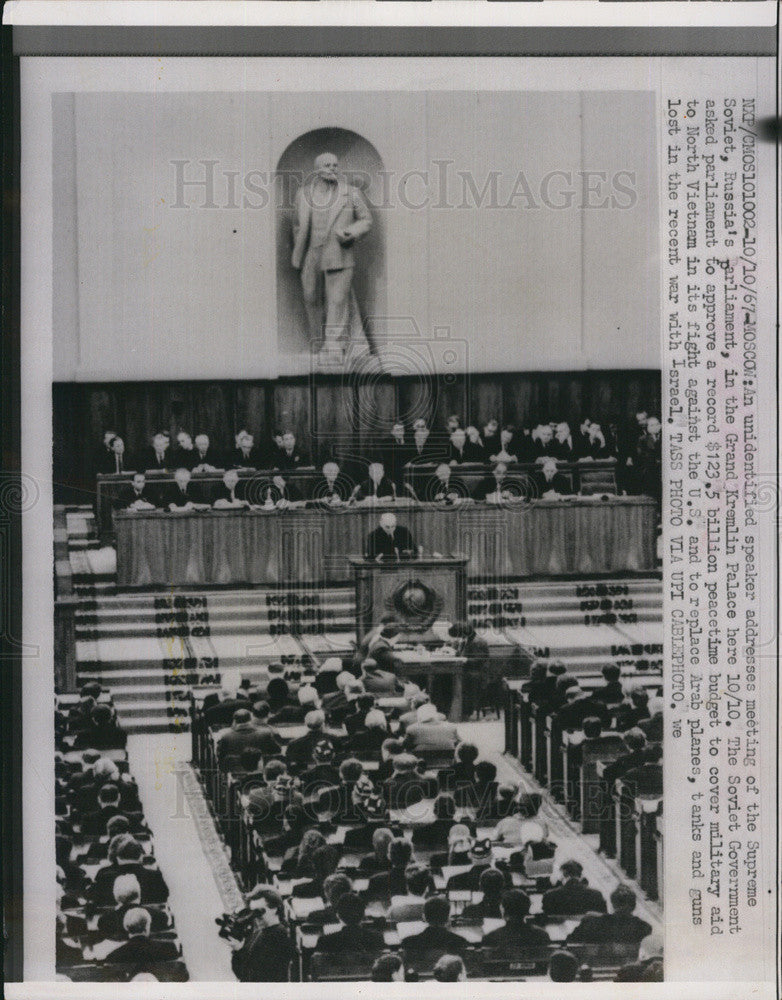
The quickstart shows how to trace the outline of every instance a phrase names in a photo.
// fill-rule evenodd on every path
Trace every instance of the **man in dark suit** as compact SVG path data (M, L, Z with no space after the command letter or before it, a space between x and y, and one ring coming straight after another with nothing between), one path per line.
M383 450L383 463L390 479L394 482L398 494L401 494L404 487L404 466L412 458L412 446L405 438L405 427L401 421L397 421L392 426L390 439Z
M336 462L330 461L324 464L322 468L322 474L313 485L309 499L323 505L332 506L340 506L350 498L351 491L348 479L340 476L340 467Z
M314 708L305 715L304 722L307 729L307 733L291 741L286 748L285 756L289 764L303 765L311 759L315 746L326 738L325 730L325 714L318 708Z
M136 972L143 971L150 965L176 959L179 954L176 942L167 940L160 941L150 938L151 918L148 910L139 907L128 910L122 923L129 939L113 951L106 957L106 962L113 964L133 965Z
M98 918L97 929L104 939L121 941L126 939L128 935L124 925L124 918L128 911L140 906L141 896L141 891L138 880L134 875L121 875L114 880L113 894L116 905L113 909L105 911ZM169 915L166 909L148 910L151 918L151 928L152 932L166 929L169 925Z
M247 506L245 482L240 481L238 471L234 469L229 469L223 475L221 484L218 486L213 503L214 508L225 509Z
M264 506L274 505L283 508L289 504L303 499L298 487L284 475L278 474L273 477L271 483L263 487L261 491L261 500Z
M413 423L413 441L410 452L409 462L417 465L434 462L447 460L448 454L448 447L440 446L430 440L430 432L424 420L419 418Z
M568 496L573 494L573 489L569 479L557 471L557 463L555 458L547 457L542 460L541 468L535 474L534 478L537 496L541 498L553 498L561 496Z
M254 747L260 750L264 756L274 756L280 752L280 746L270 726L257 725L253 723L251 712L245 708L237 710L234 714L231 726L217 737L217 754L220 765L224 767L228 756L238 756L246 747Z
M93 464L94 472L104 474L114 473L116 469L115 455L112 446L112 442L117 435L114 430L108 430L104 432L102 446L98 447L94 453Z
M544 930L527 922L527 917L530 911L531 903L528 895L520 889L509 889L503 895L501 904L505 925L483 936L482 947L508 949L547 946L550 942L550 938Z
M150 867L143 862L144 852L140 843L130 834L122 834L115 851L116 860L100 868L96 873L92 884L87 891L88 898L96 907L112 906L114 899L113 889L116 878L121 875L135 875L140 885L142 903L164 902L168 897L168 889L159 869Z
M172 451L171 460L174 467L182 467L190 469L192 471L196 463L195 458L195 451L192 438L188 432L181 430L176 434L176 444Z
M390 512L386 512L381 515L379 526L371 532L367 538L365 547L367 558L374 559L399 557L404 553L415 553L416 549L415 542L408 528L397 524L396 516Z
M353 496L360 501L368 498L383 499L393 499L395 495L395 487L392 481L386 476L384 467L381 462L371 462L368 468L368 478L363 481L354 489Z
M225 462L212 445L207 434L201 433L195 436L195 446L192 457L192 467L194 472L213 472L225 467Z
M121 474L130 470L135 463L129 460L126 453L124 441L121 437L114 435L110 440L108 444L108 450L105 456L101 454L100 461L100 467L95 471L111 474Z
M114 503L115 509L122 509L141 510L155 508L157 504L157 499L153 490L147 485L145 476L143 472L138 472L133 475L132 484L124 487L119 493Z
M568 943L638 943L653 930L650 924L633 914L636 904L636 895L629 886L621 884L609 895L613 912L609 914L587 915L571 933L567 939Z
M339 898L336 904L336 911L342 926L338 931L320 936L317 942L316 950L320 952L340 952L344 954L378 952L384 950L385 944L381 933L373 929L361 926L365 911L365 903L357 893L349 890Z
M483 478L476 487L473 495L476 500L488 500L494 502L501 500L513 500L516 496L516 491L510 491L507 476L507 465L503 462L499 462L493 467L492 474Z
M161 506L170 511L181 510L189 510L204 504L202 493L197 485L191 481L191 472L185 468L178 468L174 474L174 482L163 493L161 499Z
M570 684L566 692L567 701L565 705L556 712L555 717L557 724L564 730L581 730L585 718L596 717L606 728L610 723L610 714L604 702L600 701L585 693L576 681Z
M578 861L571 859L564 862L560 867L562 882L544 894L542 901L542 909L544 913L557 916L578 915L590 912L605 913L607 909L605 900L599 890L591 888L583 878L583 867Z
M297 445L295 436L292 432L288 431L282 434L282 445L275 458L274 467L283 470L289 470L298 468L306 464L303 456Z
M173 466L170 445L170 437L167 431L159 431L152 437L150 446L142 451L138 467L143 471L167 471Z
M437 467L433 476L429 478L425 484L423 494L418 498L423 501L436 502L451 504L457 499L469 496L469 492L463 480L452 474L451 464L441 463Z
M255 446L253 435L243 429L238 432L235 437L235 442L236 446L230 458L230 466L237 469L257 469L261 467L262 463L257 449Z
M424 907L424 918L428 926L420 933L404 938L401 943L405 952L419 953L424 952L439 952L443 954L463 955L468 945L466 939L446 927L450 916L450 903L445 895L435 895L426 900Z
M459 465L471 461L467 445L467 438L466 431L460 427L456 427L452 432L450 436L449 446L448 463L451 465Z

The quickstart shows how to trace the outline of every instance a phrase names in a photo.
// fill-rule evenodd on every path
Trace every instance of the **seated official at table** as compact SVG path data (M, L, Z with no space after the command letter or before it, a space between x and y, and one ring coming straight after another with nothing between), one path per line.
M161 506L171 511L182 510L189 510L204 506L203 496L198 486L191 481L191 472L185 468L178 468L174 474L174 482L163 493L161 500Z
M211 445L208 435L202 433L195 436L195 446L192 458L193 464L193 471L198 472L213 472L225 467L225 462L216 450Z
M457 465L472 461L467 446L467 438L466 431L460 427L456 427L450 435L448 461L450 465Z
M436 469L434 475L427 480L419 499L425 502L440 502L452 504L457 500L469 496L469 492L463 480L453 474L451 465L442 462Z
M247 506L246 493L246 484L240 481L238 471L232 468L231 470L226 471L218 488L213 505L216 509L223 509Z
M562 496L568 496L573 494L572 486L569 480L557 471L557 463L555 458L545 457L542 462L540 470L535 473L534 479L537 496L543 499L552 499Z
M311 500L334 506L338 506L350 499L351 493L349 481L345 478L340 476L340 466L335 462L326 462L322 468L322 474L315 482L311 491Z
M353 496L360 501L368 498L383 499L394 499L397 494L393 483L385 474L385 470L383 464L379 462L372 462L368 468L368 477L354 489Z
M233 468L240 469L256 469L261 467L261 463L259 454L254 442L254 438L252 434L243 429L238 432L235 436L235 447L230 457L230 464Z
M168 471L173 465L170 447L170 437L167 431L162 431L155 434L151 440L151 445L142 451L138 465L142 471Z
M507 463L498 461L490 475L481 480L474 491L475 500L483 500L493 503L498 503L504 500L511 500L518 499L518 490L511 490L507 474Z
M264 486L261 491L261 500L264 507L274 506L283 509L291 503L300 502L303 498L301 493L297 486L282 475L275 475L270 483Z
M125 486L118 495L114 503L115 509L144 510L154 509L157 505L157 499L153 490L147 485L144 473L134 473L131 485Z
M291 431L283 433L281 447L278 449L274 459L274 467L284 470L294 469L306 464L303 456L297 445L295 436Z
M195 450L191 434L181 429L176 436L176 444L172 451L172 463L177 467L184 467L193 470L195 463Z
M382 558L398 558L404 553L414 553L416 549L413 537L408 528L402 525L398 525L396 516L390 512L384 512L380 518L379 526L368 535L365 548L367 558L380 560Z
M465 448L466 461L476 463L485 463L488 458L486 450L477 427L470 425L465 430L467 441Z
M500 430L499 437L499 448L496 452L492 451L489 455L489 460L493 462L501 462L508 463L517 462L524 457L519 454L520 449L514 440L515 428L511 425L506 425Z

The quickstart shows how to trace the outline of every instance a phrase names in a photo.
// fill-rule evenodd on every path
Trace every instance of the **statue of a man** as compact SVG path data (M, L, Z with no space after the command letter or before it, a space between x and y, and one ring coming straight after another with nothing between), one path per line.
M302 186L297 196L292 266L301 272L301 281L311 341L316 344L324 340L323 350L332 355L342 356L339 341L347 331L350 320L354 265L354 242L371 229L372 217L363 197L357 188L349 185L338 173L338 159L333 153L321 153L315 160L315 176L311 183Z

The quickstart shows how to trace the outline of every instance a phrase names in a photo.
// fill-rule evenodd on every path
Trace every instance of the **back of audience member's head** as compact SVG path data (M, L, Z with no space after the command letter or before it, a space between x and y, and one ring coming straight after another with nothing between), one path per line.
M350 891L342 895L339 899L336 905L337 914L342 923L348 926L358 926L364 918L365 910L365 902L356 892Z
M118 813L108 819L106 825L106 831L110 841L115 836L130 832L130 821L128 817L122 813Z
M364 772L363 764L358 760L354 758L347 758L340 764L339 771L341 781L346 784L355 784Z
M323 729L325 725L325 716L322 710L316 709L306 713L304 720L305 726L312 731L319 731Z
M446 793L439 793L435 799L433 805L433 811L436 820L452 820L456 812L456 803L453 795Z
M141 893L140 885L136 876L132 874L118 875L114 880L112 892L115 903L120 906L140 901Z
M364 721L364 724L367 729L387 730L387 721L383 711L376 709L372 709L367 714Z
M289 693L289 688L287 682L281 677L275 677L268 682L267 691L267 696L270 706L273 705L279 706L283 704L287 701Z
M257 700L252 706L252 713L255 719L260 722L263 722L267 720L270 714L270 704L265 700Z
M388 857L391 867L397 869L405 869L409 863L412 856L412 847L411 842L402 837L394 837L391 841L388 848Z
M520 817L526 819L536 817L542 804L542 795L537 792L528 792L520 790L518 796L518 812Z
M530 897L520 889L508 889L503 894L501 904L506 921L513 922L519 922L524 920L529 913L531 905Z
M123 926L129 937L141 935L148 936L150 932L151 924L151 918L149 912L145 909L141 907L135 907L128 910L125 914L123 920Z
M352 891L352 885L350 880L346 874L337 872L329 875L324 879L322 887L322 896L328 906L334 908L341 897L346 893Z
M611 663L603 666L601 670L602 675L606 682L615 682L619 680L621 675L621 669L616 663Z
M495 764L489 761L479 761L475 766L474 772L476 783L480 785L487 785L496 779L497 769Z
M647 708L649 701L649 695L646 689L639 685L632 688L629 693L632 703L639 708Z
M287 805L283 812L283 822L287 830L294 832L303 832L307 824L307 815L304 809L298 805Z
M403 980L404 976L404 966L401 958L397 953L388 952L379 956L375 961L372 968L371 977L371 981L376 982L390 982Z
M91 697L97 701L103 690L102 686L99 682L93 681L83 684L80 688L79 693L81 698Z
M233 714L233 719L232 724L234 728L241 726L246 726L252 722L252 717L251 712L247 709L241 708L243 709L237 709Z
M617 913L632 913L636 905L636 894L627 884L620 883L609 896L613 911Z
M120 777L119 769L114 761L106 757L101 757L94 763L93 770L94 776L100 781L104 781L117 782Z
M564 879L569 879L573 878L580 879L583 873L583 867L580 862L574 859L568 859L560 865L560 871Z
M319 703L319 698L317 690L312 685L302 685L297 692L297 700L301 706L317 706Z
M117 806L120 800L120 792L119 787L115 784L110 782L103 785L98 792L97 798L99 806L104 807L113 806Z
M582 723L582 727L584 735L587 739L595 739L601 736L603 730L602 721L597 717L591 716L584 719Z
M462 958L456 955L446 955L440 957L437 961L434 967L433 974L436 981L444 983L449 983L461 981L466 978L466 970Z
M447 897L441 894L437 894L428 898L424 904L424 918L427 924L431 926L445 926L448 922L450 915L450 905Z
M407 888L409 894L421 897L425 895L434 888L433 876L427 867L413 863L407 865L405 872L405 880Z
M567 674L567 666L560 660L550 661L548 667L548 671L551 676L562 677Z
M509 815L519 810L516 800L517 786L504 782L497 785L496 796L497 802L500 809L501 815Z
M457 745L455 752L455 756L456 760L464 764L474 764L478 758L479 754L478 748L473 744L464 742Z
M484 897L484 901L488 899L494 900L500 898L505 887L505 878L502 872L498 868L490 867L481 872L479 879L479 888Z
M266 762L263 769L264 780L268 784L272 784L281 775L287 773L287 765L282 761L274 759Z
M314 851L312 855L312 865L314 877L321 882L329 876L335 873L339 863L339 853L336 847L330 844L325 844Z
M309 829L304 832L300 841L298 849L298 862L300 865L311 864L315 852L320 848L326 845L326 838L319 830Z
M562 949L554 952L550 957L548 973L550 981L560 983L569 983L576 981L576 976L579 966L578 960L574 954L566 950Z
M328 764L334 759L335 751L334 747L330 740L322 739L315 743L312 750L312 759L315 764Z
M402 740L395 738L389 738L384 740L381 746L381 755L384 760L390 758L403 752L404 748Z
M115 855L117 862L138 862L143 856L144 852L140 843L130 834L121 834L116 838ZM110 842L110 848L113 842Z
M624 732L622 739L629 752L636 752L643 749L646 745L646 736L640 728L634 727Z
M386 827L380 827L375 829L372 835L372 844L376 857L381 860L388 860L390 843L394 840L394 836L390 829Z

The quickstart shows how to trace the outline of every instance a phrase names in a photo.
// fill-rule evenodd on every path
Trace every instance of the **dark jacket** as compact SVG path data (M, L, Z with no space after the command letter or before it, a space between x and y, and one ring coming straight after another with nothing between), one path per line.
M366 539L366 554L369 559L381 554L385 557L393 557L406 551L414 552L416 548L413 537L408 528L402 525L397 525L391 537L380 526L373 530Z
M138 903L130 903L116 907L110 911L101 913L98 919L97 928L104 939L122 941L128 937L123 925L124 917L128 910L136 907ZM152 933L166 929L169 925L168 912L157 908L150 908L151 926Z
M340 930L329 934L321 935L318 940L316 948L317 951L352 953L359 952L372 952L384 950L385 946L382 934L370 928L362 926L343 926Z
M507 949L516 948L545 946L550 943L549 935L543 929L526 922L508 924L507 921L504 926L490 932L485 935L482 940L482 947Z
M175 483L171 484L161 492L161 506L167 509L173 504L178 507L182 507L187 503L200 504L204 503L204 499L203 494L198 484L190 481L184 491Z
M368 886L365 895L368 900L381 900L390 901L391 896L398 895L406 895L407 887L404 869L391 868L387 871L380 872L370 877Z
M578 926L573 930L568 938L568 943L604 943L608 942L627 943L638 943L653 931L651 926L645 921L633 914L619 913L613 913L596 916L590 915L585 916Z
M256 930L249 935L241 949L234 952L232 956L232 969L240 982L288 982L290 964L295 954L289 931L283 926L278 924L271 927Z
M229 729L220 735L217 741L217 755L219 761L222 765L229 756L238 756L245 748L256 748L265 756L276 756L280 751L280 746L271 728L267 726L257 726L250 721Z
M124 964L138 966L139 970L152 964L176 959L179 953L175 942L167 940L160 941L146 936L134 936L109 954L105 960L108 964Z
M464 953L468 946L466 939L445 927L433 926L427 926L424 930L417 934L406 937L401 942L402 948L407 952L439 951L443 954L453 954L460 955Z
M147 483L139 494L138 494L132 484L123 488L118 494L113 505L117 509L128 509L130 505L139 500L149 503L156 507L158 506L158 500L157 493Z
M542 909L544 913L552 915L577 915L591 912L606 913L606 901L599 891L586 885L578 879L571 879L561 885L550 890L544 894L542 901Z
M375 496L379 498L384 498L393 497L395 493L394 485L390 479L385 474L377 484L369 478L363 480L359 486L356 496L360 500L369 497Z
M122 874L135 875L141 888L141 907L147 903L164 902L168 897L168 889L159 869L137 862L125 864L107 864L97 871L92 885L86 894L96 906L110 906L114 904L113 888L115 879Z

